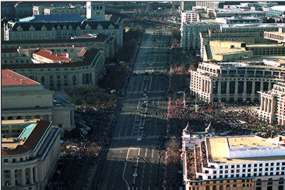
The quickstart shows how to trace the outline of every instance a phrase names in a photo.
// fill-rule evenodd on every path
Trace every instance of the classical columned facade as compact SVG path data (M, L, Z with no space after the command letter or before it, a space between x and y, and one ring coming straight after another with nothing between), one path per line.
M273 86L272 90L271 90L264 92L260 92L260 96L261 102L260 100L259 115L259 119L260 119L267 122L271 124L285 125L285 84L283 83L278 83Z
M201 63L197 70L192 70L190 73L191 77L190 84L190 91L198 98L203 101L208 102L258 102L260 98L258 92L271 90L274 84L278 82L283 81L282 77L285 72L283 68L279 67L273 67L265 65L261 65L261 63L255 65L253 64L242 64L233 62L235 63L224 64L212 63Z
M260 119L266 121L270 123L272 123L274 122L276 118L275 117L275 108L276 104L275 97L268 94L264 93L261 92L260 99L260 106L259 115Z
M192 72L191 75L196 77L196 80L192 80L190 84L190 88L193 94L197 94L198 98L204 101L209 102L245 102L247 101L254 102L259 100L259 96L257 92L271 89L273 83L270 79L254 78L256 79L244 78L219 78L217 79L206 76L200 76L196 72Z

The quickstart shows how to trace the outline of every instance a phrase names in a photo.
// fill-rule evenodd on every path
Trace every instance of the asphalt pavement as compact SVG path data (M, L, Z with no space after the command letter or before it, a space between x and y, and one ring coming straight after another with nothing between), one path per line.
M163 141L166 134L167 91L169 87L168 70L169 70L171 38L170 34L164 33L163 30L158 31L152 30L146 30L143 36L142 42L135 59L133 71L125 88L126 92L121 101L122 105L118 118L118 120L113 132L112 142L105 160L101 164L93 180L93 184L91 189L110 190L144 190L163 189L163 173L165 172L164 161L165 154Z

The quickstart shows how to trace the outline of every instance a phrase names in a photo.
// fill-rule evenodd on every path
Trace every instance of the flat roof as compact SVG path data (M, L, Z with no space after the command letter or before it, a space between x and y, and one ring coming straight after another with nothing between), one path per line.
M1 42L3 45L8 44L16 44L20 46L23 44L28 44L41 43L45 44L49 43L51 44L68 43L72 43L89 42L103 42L107 40L109 38L114 38L111 36L100 33L95 35L97 36L92 37L89 35L84 35L76 37L72 37L69 39L48 40L21 40L5 41ZM87 38L85 37L88 36Z
M1 72L2 86L6 87L17 86L37 86L41 84L25 76L15 72L9 69L2 69Z
M247 24L222 24L221 27L224 28L272 28L270 27L275 28L285 27L285 23L251 23Z
M210 41L210 48L213 55L213 56L218 55L238 54L239 53L250 52L243 47L241 47L241 45L243 42L228 41L214 40L215 41Z
M258 161L275 160L283 160L285 159L285 155L283 156L272 156L256 157L234 158L228 159L228 155L229 149L248 148L258 148L260 147L275 148L279 146L275 144L271 141L273 139L266 139L261 137L255 136L232 136L230 137L216 137L208 138L206 139L208 147L209 156L211 157L212 161L222 163L235 163L254 162Z
M44 134L45 132L49 127L51 123L52 122L41 120L11 120L7 122L6 121L2 121L2 126L8 125L12 125L19 126L23 129L19 135L18 137L14 137L2 138L1 141L2 146L1 153L1 154L5 156L8 155L12 155L24 153L29 151L35 147Z

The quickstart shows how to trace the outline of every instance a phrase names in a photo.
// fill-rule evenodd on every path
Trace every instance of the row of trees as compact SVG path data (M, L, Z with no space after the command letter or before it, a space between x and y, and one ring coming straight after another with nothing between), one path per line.
M66 92L70 97L72 101L75 105L80 105L85 106L83 105L94 107L98 109L106 109L113 108L115 104L116 100L116 96L111 94L105 90L101 88L94 86L91 86L87 87L77 87L70 89L66 89Z
M142 37L143 33L143 30L134 28L132 28L125 32L124 33L124 40L123 44L124 44L122 48L118 51L116 56L117 60L128 62L130 61L133 55L135 50L138 43Z

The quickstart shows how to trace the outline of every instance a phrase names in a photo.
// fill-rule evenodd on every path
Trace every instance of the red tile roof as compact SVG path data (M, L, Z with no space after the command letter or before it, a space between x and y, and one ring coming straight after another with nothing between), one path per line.
M9 69L3 69L2 71L1 69L1 74L2 86L6 87L9 86L34 86L39 85L39 83L31 79L24 76Z
M67 63L71 61L70 60L66 55L67 54L53 54L53 52L49 50L43 49L42 49L38 51L34 53L34 54L45 58L51 60L55 62L63 62Z

